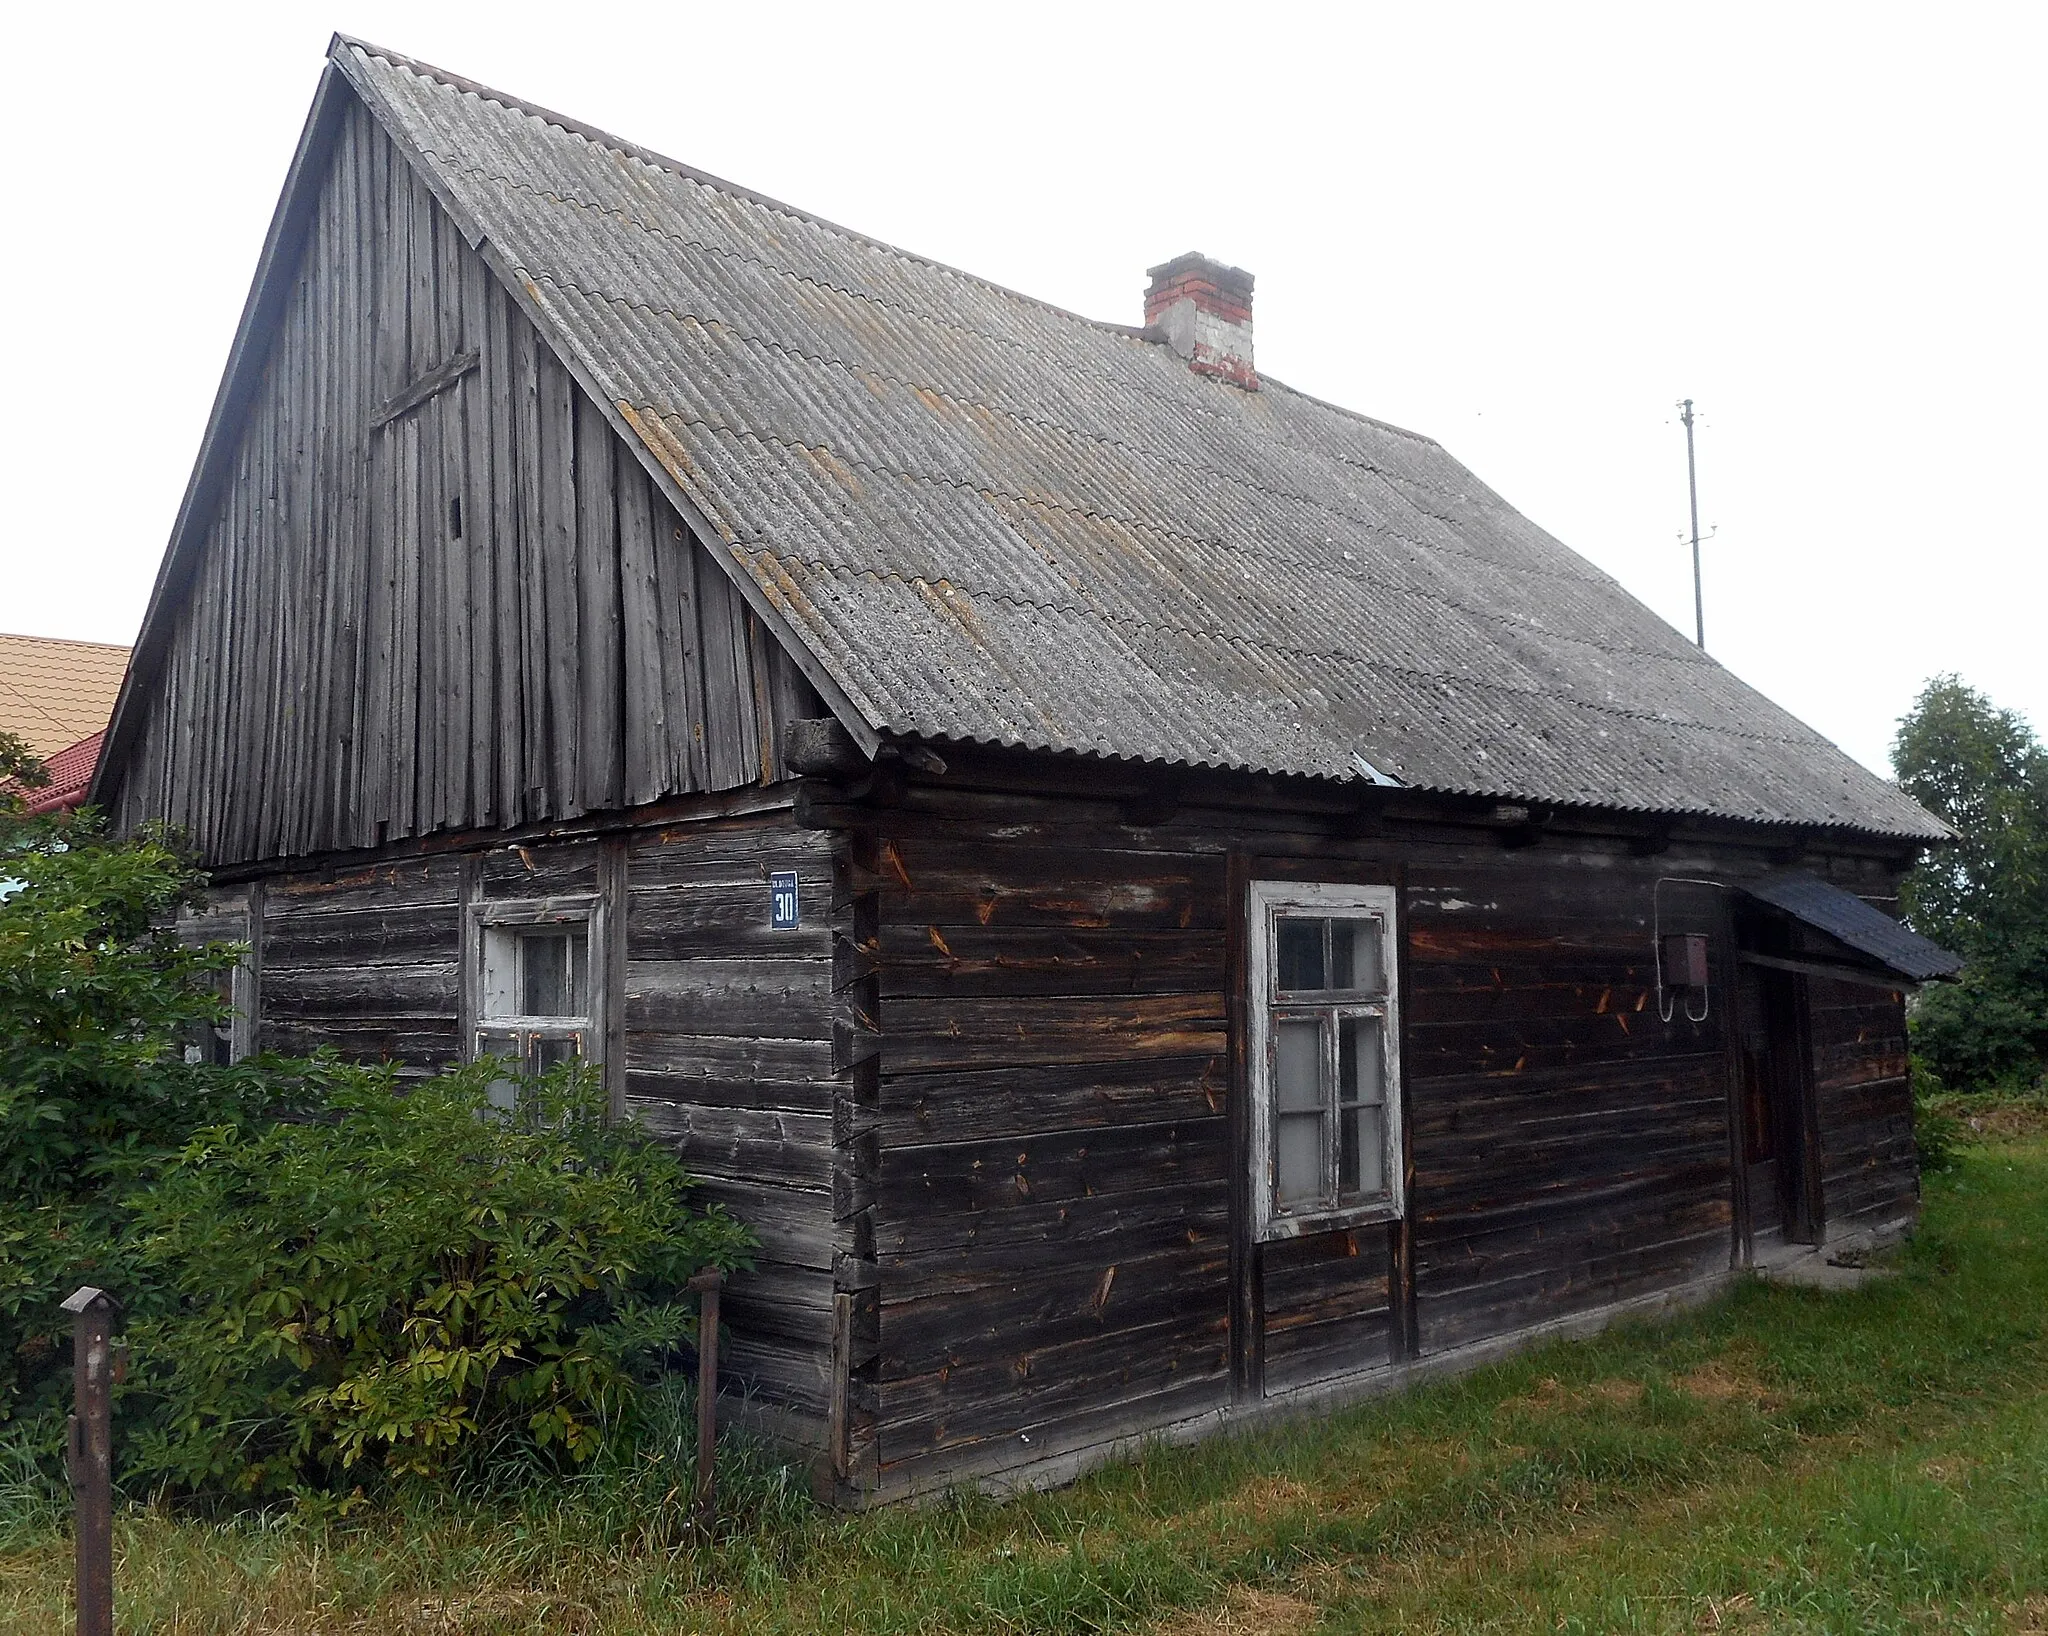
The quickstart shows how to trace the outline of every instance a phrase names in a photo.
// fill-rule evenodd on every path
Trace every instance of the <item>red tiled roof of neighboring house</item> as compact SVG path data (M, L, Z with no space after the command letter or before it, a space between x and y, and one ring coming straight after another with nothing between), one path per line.
M24 739L35 754L46 760L80 746L81 741L99 734L107 725L128 664L129 647L0 632L0 729Z
M27 792L29 814L47 814L77 809L85 800L105 736L103 728L48 757L44 763L49 779L48 785Z

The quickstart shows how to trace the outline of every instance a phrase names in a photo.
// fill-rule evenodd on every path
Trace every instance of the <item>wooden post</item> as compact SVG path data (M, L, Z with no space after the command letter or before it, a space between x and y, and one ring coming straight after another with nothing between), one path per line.
M77 1636L113 1636L111 1510L111 1394L115 1365L112 1329L120 1304L104 1291L86 1285L60 1304L74 1318L74 1412L68 1422L68 1463L75 1508Z
M714 1518L714 1467L718 1381L717 1360L719 1309L723 1272L710 1266L691 1279L688 1288L700 1294L698 1346L698 1465L692 1515L698 1525L708 1529Z

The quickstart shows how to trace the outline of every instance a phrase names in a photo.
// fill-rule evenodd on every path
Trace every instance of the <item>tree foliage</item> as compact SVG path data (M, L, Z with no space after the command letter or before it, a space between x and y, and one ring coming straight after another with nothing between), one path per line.
M166 927L199 879L161 835L110 841L89 813L66 818L30 817L18 795L0 801L0 1420L36 1418L47 1444L66 1388L66 1325L54 1304L83 1282L132 1293L145 1305L123 1195L148 1181L153 1165L209 1122L247 1117L271 1105L273 1088L252 1070L187 1063L183 1047L191 1030L221 1018L218 975L234 963L237 950L183 948ZM17 740L0 751L24 787L37 787Z
M2048 1060L2048 752L2023 718L1949 675L1931 679L1900 724L1892 752L1901 786L1957 832L1954 844L1934 850L1903 884L1903 908L1915 929L1963 955L1967 964L1959 982L1929 988L1915 1005L1914 1046L1938 1080L1962 1090L2039 1074Z
M749 1235L716 1209L694 1209L676 1159L636 1129L610 1125L588 1076L566 1069L533 1087L511 1116L488 1104L489 1063L402 1086L392 1069L351 1067L332 1057L212 1065L185 1048L196 1031L227 1020L222 979L242 953L236 946L184 947L169 928L202 881L166 835L110 838L91 815L29 817L24 800L0 788L0 1435L55 1462L68 1392L68 1327L56 1303L82 1282L113 1290L125 1303L138 1366L120 1405L128 1475L192 1491L281 1492L514 1461L579 1461L633 1423L641 1383L691 1331L682 1283L703 1264L740 1265ZM18 741L0 741L0 770L32 788L37 768Z

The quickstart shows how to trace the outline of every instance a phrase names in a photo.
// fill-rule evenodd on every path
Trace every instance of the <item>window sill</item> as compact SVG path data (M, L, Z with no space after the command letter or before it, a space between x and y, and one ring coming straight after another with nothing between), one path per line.
M1305 1216L1277 1216L1263 1224L1256 1236L1260 1242L1279 1241L1400 1220L1404 1212L1397 1201L1387 1200Z

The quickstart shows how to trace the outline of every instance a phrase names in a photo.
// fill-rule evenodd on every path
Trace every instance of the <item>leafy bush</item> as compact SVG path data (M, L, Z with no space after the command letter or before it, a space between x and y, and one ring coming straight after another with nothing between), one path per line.
M183 948L167 927L202 880L164 835L111 839L90 815L36 819L0 784L0 1497L46 1492L61 1450L71 1347L57 1301L86 1281L122 1296L139 1367L121 1403L127 1475L194 1491L273 1492L511 1462L582 1463L653 1402L641 1386L692 1333L694 1308L679 1286L703 1264L737 1265L748 1237L730 1217L690 1208L677 1161L631 1129L609 1128L594 1086L570 1070L535 1087L514 1116L488 1107L489 1064L403 1088L390 1071L271 1059L221 1067L185 1060L191 1031L226 1020L219 979L239 957L236 947ZM0 774L32 785L37 771L21 744L0 733Z
M1981 1090L2034 1078L2048 1050L2048 996L2032 1002L1997 970L1972 962L1955 982L1932 984L1916 996L1909 1016L1913 1047L1930 1074L1944 1086Z
M694 1331L694 1304L681 1287L703 1265L739 1265L749 1244L745 1230L718 1210L686 1207L687 1180L674 1156L633 1129L606 1124L602 1095L588 1071L561 1070L532 1088L516 1115L501 1114L486 1099L497 1065L476 1065L405 1089L391 1072L315 1063L327 1117L318 1122L227 1125L198 1134L133 1201L147 1269L178 1290L178 1306L133 1327L139 1395L157 1400L136 1452L141 1470L183 1488L270 1491L325 1485L350 1475L433 1476L466 1461L544 1454L573 1465L632 1422L637 1390Z
M1916 1153L1922 1175L1933 1175L1947 1170L1955 1163L1959 1147L1967 1139L1968 1129L1963 1120L1950 1110L1951 1098L1916 1065L1913 1075L1913 1125Z

